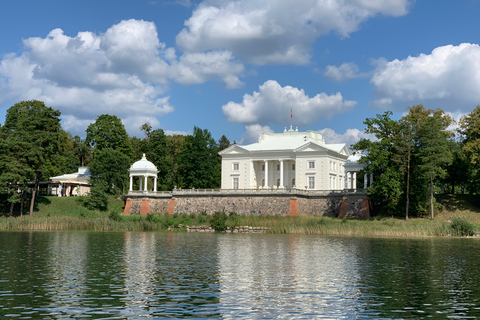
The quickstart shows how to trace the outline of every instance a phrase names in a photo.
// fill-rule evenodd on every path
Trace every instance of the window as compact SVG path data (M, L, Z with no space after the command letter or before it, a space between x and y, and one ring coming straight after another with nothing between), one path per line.
M233 189L239 189L239 179L238 177L234 177L233 180Z
M277 187L280 187L280 179L277 179Z
M292 179L292 188L296 187L295 186L295 179L296 178Z
M293 163L292 166L292 171L296 170L295 169L295 163Z
M308 169L315 169L315 161L308 161Z
M239 171L239 163L233 163L233 171Z
M313 176L309 176L308 179L308 189L315 189L315 177Z
M280 164L277 164L277 169L275 170L279 171L280 169Z
M262 171L265 171L265 166L266 165L262 164Z

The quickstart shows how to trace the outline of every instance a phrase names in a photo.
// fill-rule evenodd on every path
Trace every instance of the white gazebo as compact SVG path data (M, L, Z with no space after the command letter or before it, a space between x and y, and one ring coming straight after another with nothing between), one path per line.
M155 165L151 162L147 160L145 154L143 154L143 157L132 165L129 170L130 176L130 184L129 191L132 192L133 190L133 177L139 177L139 191L142 191L142 185L143 187L143 192L148 192L147 187L147 183L148 177L154 177L154 183L153 192L157 192L157 177L158 171Z

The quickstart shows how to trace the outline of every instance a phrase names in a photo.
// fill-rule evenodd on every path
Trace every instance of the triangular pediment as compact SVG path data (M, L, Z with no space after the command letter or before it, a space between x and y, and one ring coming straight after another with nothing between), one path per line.
M315 143L311 142L308 142L293 151L295 152L315 152L328 150L326 148Z
M238 145L235 144L219 152L219 155L223 156L226 155L245 154L249 153L249 151Z

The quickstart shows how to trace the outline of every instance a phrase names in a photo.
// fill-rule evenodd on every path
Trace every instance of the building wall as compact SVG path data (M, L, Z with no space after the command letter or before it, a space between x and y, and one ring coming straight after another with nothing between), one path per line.
M366 195L351 195L337 195L318 197L301 197L285 195L239 196L213 196L209 195L201 196L187 196L167 198L141 197L125 197L126 201L131 201L127 207L131 208L124 214L140 214L142 201L148 200L150 208L150 212L157 213L199 214L205 212L210 215L218 211L227 213L234 212L243 215L274 215L287 216L292 215L292 209L291 202L295 201L298 208L298 214L302 215L321 216L338 217L343 203L348 204L345 208L344 217L362 218L369 217L362 213L362 203L369 200Z

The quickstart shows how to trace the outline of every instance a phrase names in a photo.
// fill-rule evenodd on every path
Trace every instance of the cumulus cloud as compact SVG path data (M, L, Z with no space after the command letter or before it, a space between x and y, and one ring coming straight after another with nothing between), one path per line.
M329 79L336 82L340 82L348 79L363 78L369 75L366 73L360 73L357 65L352 62L347 63L343 63L340 67L338 67L332 65L328 65L325 70L324 75Z
M361 138L370 139L370 140L375 139L375 136L371 134L367 134L364 132L357 129L348 129L342 134L336 132L330 128L326 128L321 130L320 130L325 140L325 142L329 144L344 143L349 147L359 141Z
M231 101L222 106L223 113L227 118L229 122L248 124L253 124L255 123L263 125L270 123L285 125L290 124L290 113L293 109L293 116L294 124L304 126L309 125L319 120L330 119L333 115L340 114L352 109L356 105L355 101L344 100L340 93L329 95L324 93L320 93L311 98L305 94L304 90L289 86L282 87L277 81L270 80L259 86L259 91L252 94L245 94L241 103Z
M436 48L429 54L421 54L415 57L410 56L403 60L381 61L375 70L370 82L374 89L375 100L373 104L376 108L395 110L405 109L407 105L423 104L428 108L442 108L446 110L470 109L480 101L480 51L480 46L476 44L463 43L457 46L449 45Z
M341 0L337 1L317 0L299 0L295 1L287 0L206 0L197 7L190 18L185 21L185 28L177 35L177 44L184 50L191 52L202 52L208 50L228 50L247 61L259 64L306 64L310 59L310 47L317 37L334 32L343 37L347 37L352 33L358 30L361 23L377 15L394 16L401 16L407 13L412 0L373 1L369 0Z
M268 126L262 126L258 124L252 124L254 125L249 125L245 126L246 132L242 135L242 139L239 143L240 145L244 145L258 142L259 139L262 133L274 133L274 131Z
M127 128L138 128L143 122L158 123L157 117L173 112L174 108L169 102L169 97L164 95L169 83L173 81L183 84L196 84L211 80L221 81L229 88L241 87L242 83L239 79L244 67L227 51L210 51L206 53L188 53L177 58L175 49L166 47L159 39L156 27L153 22L131 19L112 26L103 35L90 32L80 32L74 37L67 36L61 29L54 29L44 38L34 37L23 40L25 50L21 55L7 54L0 61L0 103L35 99L42 100L51 106L61 110L65 129L78 134L87 127L80 128L79 124L94 120L99 114L106 113L114 114L122 118Z

